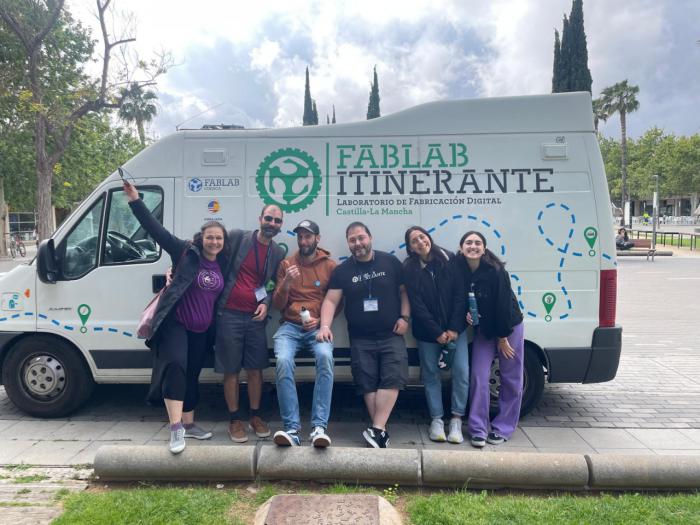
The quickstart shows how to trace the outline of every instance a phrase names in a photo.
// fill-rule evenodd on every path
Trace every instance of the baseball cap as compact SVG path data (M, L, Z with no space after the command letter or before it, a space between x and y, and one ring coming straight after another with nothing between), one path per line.
M315 222L308 220L303 220L293 229L294 233L298 233L298 230L303 229L309 231L315 235L319 235L320 231L319 227Z

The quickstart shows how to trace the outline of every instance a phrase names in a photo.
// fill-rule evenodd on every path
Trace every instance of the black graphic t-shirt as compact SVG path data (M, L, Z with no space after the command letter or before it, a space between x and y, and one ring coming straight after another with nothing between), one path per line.
M351 257L335 268L329 283L329 289L342 289L345 305L344 310L348 324L349 337L388 337L392 335L394 326L401 313L399 286L404 284L402 263L395 257L387 253L374 250L374 259L368 262L360 262ZM365 303L366 299L377 300L377 311L365 311Z

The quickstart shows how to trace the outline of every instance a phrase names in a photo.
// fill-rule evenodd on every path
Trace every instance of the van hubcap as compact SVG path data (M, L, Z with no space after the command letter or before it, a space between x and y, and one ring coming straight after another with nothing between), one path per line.
M59 395L63 390L65 386L65 372L64 367L61 362L54 357L49 355L40 355L33 357L25 362L22 374L26 388L31 395L43 399L50 399Z

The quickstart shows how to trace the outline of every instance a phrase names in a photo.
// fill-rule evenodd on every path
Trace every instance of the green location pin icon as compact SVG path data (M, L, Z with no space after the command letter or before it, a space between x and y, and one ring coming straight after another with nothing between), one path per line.
M542 297L542 302L545 308L547 314L545 317L545 321L549 322L553 319L550 314L556 302L556 295L550 292L546 292Z
M91 309L89 305L85 304L78 305L77 311L83 326L80 329L81 333L86 333L87 329L85 325L91 314Z
M589 255L591 256L595 256L595 250L593 249L598 235L597 229L593 227L587 227L584 231L584 236L590 248Z

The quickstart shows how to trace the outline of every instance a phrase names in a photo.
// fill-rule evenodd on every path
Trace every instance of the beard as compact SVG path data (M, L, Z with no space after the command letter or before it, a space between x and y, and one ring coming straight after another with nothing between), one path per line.
M274 226L268 225L266 225L261 227L262 234L266 237L270 239L278 234L280 230L280 228Z
M305 257L308 257L314 254L317 248L318 244L319 243L312 243L314 244L308 246L302 247L300 245L299 250L300 254Z
M356 247L351 250L352 254L357 258L361 258L364 257L369 254L371 250L371 246L363 246L359 247Z

